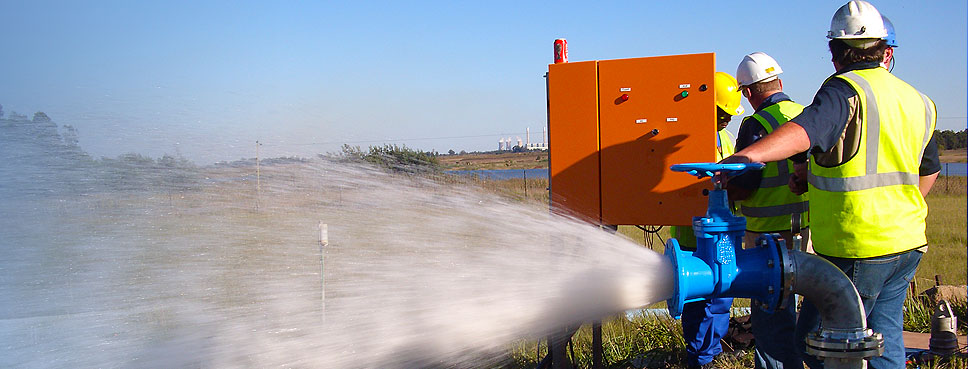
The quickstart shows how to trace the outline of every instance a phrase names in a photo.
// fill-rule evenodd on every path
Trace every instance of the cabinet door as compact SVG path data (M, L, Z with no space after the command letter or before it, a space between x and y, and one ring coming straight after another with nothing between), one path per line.
M707 200L702 189L712 189L709 179L700 180L690 175L671 171L668 167L678 163L715 161L716 108L714 101L713 78L715 70L715 54L697 54L599 61L599 89L602 219L604 224L689 225L693 216L705 214Z
M580 218L594 224L599 224L601 214L600 201L600 173L597 74L597 61L554 64L549 66L548 81L548 103L551 201L553 210Z

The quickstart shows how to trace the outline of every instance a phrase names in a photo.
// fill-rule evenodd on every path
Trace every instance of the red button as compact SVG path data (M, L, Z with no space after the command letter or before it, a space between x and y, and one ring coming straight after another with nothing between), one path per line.
M622 94L620 98L622 101L626 101L629 100L629 95L627 94Z

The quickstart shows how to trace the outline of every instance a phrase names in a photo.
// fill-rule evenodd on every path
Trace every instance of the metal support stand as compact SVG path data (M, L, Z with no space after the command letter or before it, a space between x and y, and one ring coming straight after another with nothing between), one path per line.
M572 337L577 331L578 327L562 329L559 334L553 334L548 337L548 356L539 363L538 368L567 369L573 369L573 364L567 358L567 350L568 344Z
M593 337L592 348L593 360L592 369L604 369L603 346L602 321L597 321L593 323Z

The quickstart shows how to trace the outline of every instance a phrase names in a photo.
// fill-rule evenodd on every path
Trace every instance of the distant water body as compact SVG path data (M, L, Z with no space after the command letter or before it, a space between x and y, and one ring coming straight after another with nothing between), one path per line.
M549 171L546 167L541 169L513 169L491 170L454 170L448 171L445 173L460 175L472 175L480 178L496 180L515 179L520 179L524 178L533 179L548 179L549 175L548 176Z
M958 176L963 177L968 176L968 163L942 163L942 167L940 175L954 176Z

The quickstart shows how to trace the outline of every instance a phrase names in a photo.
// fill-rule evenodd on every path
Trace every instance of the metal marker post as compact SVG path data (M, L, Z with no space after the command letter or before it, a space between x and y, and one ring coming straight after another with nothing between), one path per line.
M524 190L525 200L529 199L528 198L528 189L527 174L526 170L528 169L523 169L524 186Z

